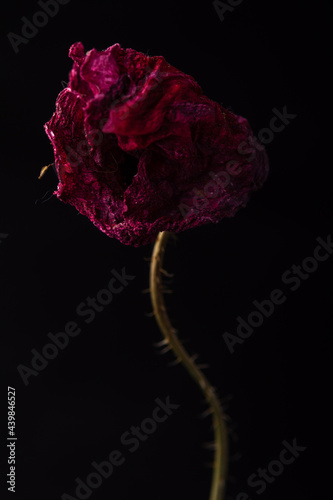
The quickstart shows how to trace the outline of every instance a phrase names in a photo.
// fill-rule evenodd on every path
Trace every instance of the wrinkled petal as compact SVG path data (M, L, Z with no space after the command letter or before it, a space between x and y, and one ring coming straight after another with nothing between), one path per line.
M100 230L126 244L137 246L153 242L159 231L179 232L210 222L218 223L223 217L233 217L240 207L245 206L251 194L262 186L268 176L268 160L264 147L257 143L247 120L224 108L204 95L201 88L193 78L167 63L162 56L149 56L131 49L124 49L117 43L103 51L91 50L85 54L82 43L78 42L71 46L69 54L73 61L69 84L57 97L55 113L44 128L53 146L59 182L56 194L58 198L75 206L78 211L89 218Z

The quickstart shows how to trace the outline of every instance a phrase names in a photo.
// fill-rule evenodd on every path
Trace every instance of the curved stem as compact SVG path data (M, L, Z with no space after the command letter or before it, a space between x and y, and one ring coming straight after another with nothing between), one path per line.
M154 247L153 252L150 270L150 291L154 314L160 329L164 336L165 340L169 345L173 351L176 357L182 364L201 389L210 408L213 418L215 445L214 465L212 482L210 496L209 500L220 500L224 499L226 477L227 473L228 451L228 444L227 431L222 408L219 400L213 388L207 379L186 351L176 335L176 331L172 326L168 317L163 297L162 278L162 267L164 254L167 241L170 233L163 231L158 234Z

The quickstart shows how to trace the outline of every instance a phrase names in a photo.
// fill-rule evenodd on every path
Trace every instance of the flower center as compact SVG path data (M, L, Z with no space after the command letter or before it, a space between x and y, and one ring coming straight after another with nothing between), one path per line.
M125 181L127 187L131 184L135 175L137 174L138 170L138 158L132 155L127 153L126 156L125 162L121 165L121 172Z

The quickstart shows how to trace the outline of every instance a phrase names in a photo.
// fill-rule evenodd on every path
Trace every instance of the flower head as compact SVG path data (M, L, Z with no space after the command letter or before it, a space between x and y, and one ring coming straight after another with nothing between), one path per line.
M45 125L46 132L53 146L59 183L55 193L62 201L70 203L82 214L88 217L101 231L127 245L139 246L152 242L160 231L178 232L210 222L219 222L222 218L233 216L241 206L245 206L251 193L261 187L268 174L268 161L264 148L255 141L247 120L224 108L204 95L201 88L194 78L169 65L162 56L149 56L131 49L124 49L117 43L103 51L91 50L85 54L82 43L78 42L71 46L69 55L74 61L68 86L57 96L55 113Z

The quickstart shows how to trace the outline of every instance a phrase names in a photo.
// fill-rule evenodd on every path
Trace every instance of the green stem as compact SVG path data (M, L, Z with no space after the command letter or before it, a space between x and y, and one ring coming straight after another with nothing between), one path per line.
M219 400L213 388L207 379L186 351L176 335L176 331L172 326L168 317L163 297L162 275L163 269L163 260L166 244L170 233L163 231L158 234L153 251L150 272L150 291L154 314L156 318L158 325L166 341L173 351L176 357L182 364L200 388L203 393L212 413L213 421L215 447L214 466L210 496L209 500L223 500L224 496L228 461L228 442L227 431L223 411Z

